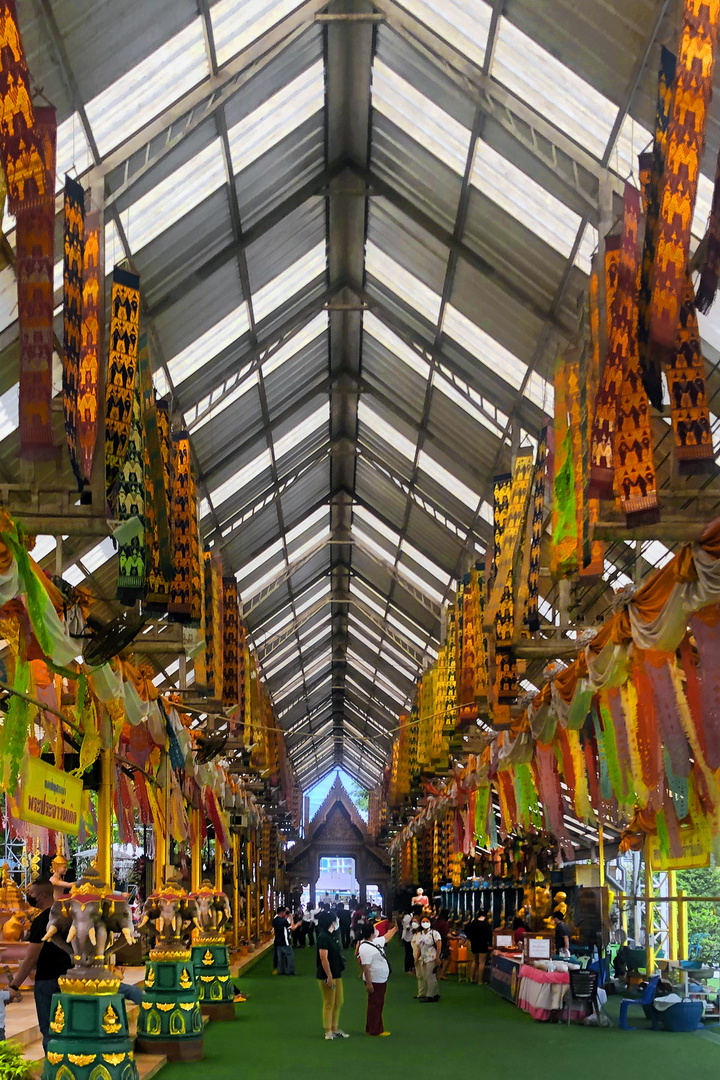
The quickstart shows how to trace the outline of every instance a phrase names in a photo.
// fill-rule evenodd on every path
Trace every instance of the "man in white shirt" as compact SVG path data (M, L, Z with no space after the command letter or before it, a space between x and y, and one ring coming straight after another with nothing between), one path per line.
M382 1014L387 983L390 973L390 966L385 955L385 947L398 930L395 926L388 929L384 936L378 936L373 924L365 923L362 928L362 940L358 947L357 957L360 963L367 992L366 1033L373 1036L386 1036L390 1033L384 1030Z
M415 973L415 962L412 945L413 932L419 925L423 911L422 907L418 905L414 905L411 912L403 916L402 921L402 933L401 938L403 942L405 953L405 973L412 975Z

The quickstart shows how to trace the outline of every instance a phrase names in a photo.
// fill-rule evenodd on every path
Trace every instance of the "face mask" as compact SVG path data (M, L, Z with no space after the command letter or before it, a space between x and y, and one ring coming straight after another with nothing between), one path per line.
M429 930L430 928L430 923L428 922L423 922L422 925L422 929L425 930Z

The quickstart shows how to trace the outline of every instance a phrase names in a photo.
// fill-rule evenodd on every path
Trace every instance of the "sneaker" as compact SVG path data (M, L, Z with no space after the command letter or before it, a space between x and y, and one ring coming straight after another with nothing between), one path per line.
M340 1038L345 1039L349 1038L349 1034L339 1029L332 1033L333 1038Z
M331 1032L326 1032L324 1038L328 1041L332 1041L334 1038L334 1034Z
M429 997L425 996L420 996L414 999L424 1003L428 1002L432 1000L434 1000Z

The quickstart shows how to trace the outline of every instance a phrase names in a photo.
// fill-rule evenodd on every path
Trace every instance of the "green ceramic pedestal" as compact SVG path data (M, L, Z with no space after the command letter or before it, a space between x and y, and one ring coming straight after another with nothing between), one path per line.
M163 952L156 950L151 953L146 968L144 992L139 1014L136 1045L138 1052L164 1054L172 1061L200 1061L203 1056L203 1025L190 951Z
M202 1013L215 1020L235 1019L235 1007L234 1003L235 989L230 970L228 948L223 939L210 938L206 940L199 939L192 947L192 959L198 991L198 996Z
M53 995L50 1039L41 1080L138 1080L138 1073L134 1058L132 1041L129 1035L124 998L116 993L102 994L70 993L63 992Z

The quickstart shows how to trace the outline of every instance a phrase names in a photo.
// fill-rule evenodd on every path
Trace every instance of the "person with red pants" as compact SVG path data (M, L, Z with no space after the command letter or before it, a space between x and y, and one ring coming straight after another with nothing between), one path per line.
M373 1036L386 1036L390 1034L383 1027L383 1009L388 978L391 972L390 966L385 954L385 947L397 931L396 927L389 928L383 936L378 936L374 924L367 923L362 926L362 940L358 948L358 959L361 965L367 993L366 1034Z

